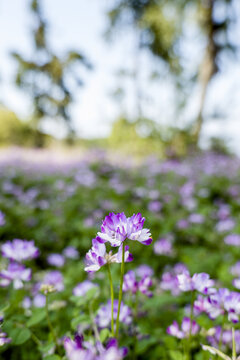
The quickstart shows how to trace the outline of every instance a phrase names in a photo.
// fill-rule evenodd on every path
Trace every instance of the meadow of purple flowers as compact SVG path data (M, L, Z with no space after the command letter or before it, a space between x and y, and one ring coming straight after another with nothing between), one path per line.
M0 235L1 239L0 294L0 359L25 360L117 360L124 359L203 360L218 357L226 360L237 359L240 354L240 329L239 325L240 309L240 225L239 221L240 199L240 162L237 158L207 153L180 161L172 160L161 162L153 157L138 165L128 161L114 160L100 152L86 154L83 158L62 162L47 153L40 161L36 154L23 158L19 154L0 160Z

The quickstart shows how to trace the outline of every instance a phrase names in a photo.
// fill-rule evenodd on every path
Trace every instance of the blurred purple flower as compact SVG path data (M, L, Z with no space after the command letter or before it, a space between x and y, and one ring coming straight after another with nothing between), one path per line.
M92 347L88 349L84 348L83 345L83 339L80 335L76 335L74 340L70 339L69 337L65 337L64 342L64 346L68 360L96 360L96 353L94 348Z
M51 254L47 257L47 260L48 264L56 267L63 267L65 263L65 259L63 255L55 253Z
M9 241L2 245L1 249L2 251L2 255L5 257L15 261L20 262L31 259L36 258L39 254L39 249L35 247L34 242L35 241L30 241L18 239L14 239L13 242Z
M10 262L7 269L0 272L0 276L1 280L0 282L0 286L5 287L13 283L13 287L16 289L19 289L23 287L23 282L27 282L31 280L31 269L23 267L25 266L23 265L18 263L12 262Z
M42 282L41 283L45 285L53 285L57 292L58 290L59 292L64 290L63 276L61 272L56 270L54 271L49 271L45 276Z
M173 336L179 338L179 339L188 338L190 334L190 330L191 328L191 333L192 335L196 335L199 331L200 330L199 326L194 319L191 324L191 319L186 317L182 320L181 329L176 321L174 321L172 325L171 325L167 328L167 332L168 334Z
M106 305L101 306L98 311L97 314L95 321L99 328L105 328L109 326L111 322L111 301L109 300ZM120 322L129 325L132 321L131 311L129 307L121 302L120 315ZM117 316L118 304L118 300L114 300L114 304L113 313L114 320L116 320Z
M142 277L147 276L151 276L149 277L153 276L154 271L153 270L151 267L145 264L143 264L141 265L135 269L135 271L137 275L137 276Z
M159 211L162 209L162 205L160 201L156 200L149 202L148 206L148 210L155 213L161 212Z
M0 226L4 226L5 224L5 215L1 210L0 212Z
M63 251L63 255L67 258L73 259L77 259L79 258L79 254L78 250L74 247L73 246L70 246L66 247Z
M171 241L169 239L165 238L157 240L154 244L154 253L158 255L162 255L171 256L173 254L173 250Z
M224 239L225 244L235 246L240 246L240 235L238 234L231 234L227 235Z
M98 286L99 285L95 284L88 280L86 280L74 287L73 291L73 295L78 296L84 296L89 290L93 288L97 288Z
M194 213L190 215L188 219L189 222L195 224L201 224L203 223L205 219L203 215L196 213Z
M235 221L233 219L229 218L222 220L217 223L216 226L216 230L219 232L225 232L229 231L233 229L235 225Z
M152 292L148 289L152 286L152 281L151 277L145 275L139 279L137 279L136 273L132 270L131 270L124 275L123 290L125 292L129 291L133 294L136 294L138 290L139 291L144 294L150 297L152 296Z
M0 347L11 342L12 341L11 338L7 338L7 334L0 329Z
M209 294L216 290L212 288L214 285L214 281L210 279L210 276L206 273L197 273L192 276L194 277L191 277L188 273L184 273L177 276L179 287L180 290L184 292L187 291L192 291L196 290L201 293L205 294Z

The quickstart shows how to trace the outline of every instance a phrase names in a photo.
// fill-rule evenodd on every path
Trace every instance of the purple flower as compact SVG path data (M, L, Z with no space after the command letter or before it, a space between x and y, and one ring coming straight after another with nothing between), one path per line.
M0 273L1 282L0 280L0 286L6 287L7 286L12 282L13 282L13 286L15 289L19 289L23 287L23 282L27 282L31 280L31 269L23 267L25 266L19 263L11 262L6 270L2 270Z
M5 224L5 214L4 213L0 211L0 226L4 226Z
M33 306L38 308L42 308L44 307L46 303L46 299L45 295L44 295L40 293L36 294L33 298Z
M136 268L135 273L136 271L137 276L142 277L147 276L151 276L149 277L153 276L154 271L153 270L151 267L145 264L144 264L140 265L140 266Z
M232 266L230 270L232 275L237 276L239 276L240 278L240 261L239 261L233 266Z
M177 276L179 285L179 289L184 292L187 291L192 291L196 290L201 293L205 294L209 294L215 291L211 288L214 286L214 281L210 279L209 275L206 273L197 273L192 276L194 277L191 277L188 273L184 273Z
M138 279L137 280L136 273L133 271L131 270L124 275L123 290L125 292L129 291L133 294L136 294L137 291L139 291L144 294L150 297L152 296L152 292L148 290L152 285L152 279L148 276L143 276L142 278Z
M180 263L178 263L169 271L163 273L162 278L160 284L160 288L163 290L167 290L171 291L171 294L175 296L180 294L179 284L178 280L177 275L184 273L190 274L189 273L185 265Z
M60 254L55 253L50 255L49 255L47 259L48 264L49 264L53 266L60 267L64 266L65 261L64 256Z
M100 354L97 358L97 360L121 360L126 356L128 352L127 348L123 347L124 348L118 348L118 344L116 339L113 338L109 340L107 344L106 349L102 348L99 352L100 352Z
M172 244L168 239L164 238L162 239L160 239L154 243L154 253L158 255L164 255L168 256L172 255L173 251Z
M0 347L11 342L11 338L7 338L7 334L0 329Z
M233 229L235 225L235 221L233 219L229 218L222 220L217 223L216 226L216 230L219 232L225 232L229 231Z
M78 259L79 257L79 253L76 248L72 246L69 246L65 248L63 252L63 255L67 258L74 259Z
M239 321L240 309L240 293L234 292L230 292L230 293L226 298L224 302L224 307L225 309L228 313L228 320L234 323L236 323Z
M170 325L167 329L167 333L172 336L176 337L180 339L184 338L188 338L190 334L190 330L191 328L191 333L192 335L196 335L199 331L200 329L198 324L193 320L191 325L191 321L190 318L185 317L183 320L180 328L177 322L175 320L172 325Z
M60 292L64 290L63 277L60 271L54 270L56 271L51 271L46 274L42 282L42 284L46 285L50 285L54 286L55 290Z
M240 246L240 235L238 234L231 234L227 236L224 239L225 244L235 246Z
M87 349L83 347L84 343L83 344L83 339L80 335L76 335L74 340L70 339L69 337L65 337L64 342L64 346L68 360L96 360L96 355L95 348L91 347Z
M161 208L162 210L162 205L160 201L156 200L152 200L154 201L149 202L148 206L148 210L152 212L156 212L156 213L160 212Z
M81 283L78 284L73 290L73 294L76 296L84 296L89 290L93 288L97 288L98 286L99 285L95 284L88 280L86 280Z
M197 224L202 224L204 221L204 216L200 214L194 213L190 215L188 219L190 223Z
M99 242L97 238L92 240L92 248L87 252L86 257L86 266L84 270L88 272L93 272L97 271L103 266L108 263L110 264L113 263L121 263L122 261L122 246L120 246L117 253L113 255L111 250L108 254L106 251L106 247L104 243ZM125 246L125 252L124 256L125 258L125 262L129 262L133 260L132 254L130 254L128 250L130 246Z
M35 241L30 241L18 239L14 239L13 242L9 241L2 245L1 249L2 251L2 255L5 257L15 261L20 262L31 259L36 258L39 254L39 249L35 247L34 242Z
M124 213L119 213L115 214L111 213L107 216L106 216L102 224L101 231L102 232L98 232L98 236L102 242L110 242L111 246L116 247L114 246L119 246L127 239L138 241L143 244L147 245L151 244L152 240L150 232L148 229L142 228L145 220L139 213L127 218Z
M105 328L109 326L111 322L111 301L109 300L106 305L101 306L99 309L97 313L96 319L96 323L99 327L100 328ZM121 302L120 314L120 318L119 316L120 322L121 322L127 325L129 325L132 321L131 311L129 307ZM118 304L118 300L114 300L114 304L113 313L114 320L116 320L117 316Z

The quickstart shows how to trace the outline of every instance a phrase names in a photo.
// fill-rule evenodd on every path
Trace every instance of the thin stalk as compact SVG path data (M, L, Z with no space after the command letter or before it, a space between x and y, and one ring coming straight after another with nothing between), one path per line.
M50 319L48 305L48 296L49 296L47 292L46 297L46 302L45 306L47 319L49 329L52 335L54 342L56 346L57 351L59 354L59 348L56 335L52 324Z
M188 356L190 360L191 358L191 347L192 333L192 329L193 317L194 301L195 293L196 292L192 291L191 296L191 302L190 319L190 326L189 333L188 350Z
M235 335L235 330L236 329L232 328L232 360L236 360L236 350Z
M109 279L110 285L111 301L111 326L112 336L114 336L114 296L113 283L110 269L110 265L108 262L107 266Z
M89 312L92 324L93 331L96 339L98 341L101 343L100 336L100 335L97 328L95 321L93 311L93 307L92 309L93 304L94 303L90 302L89 307Z
M125 266L125 247L123 242L122 247L123 245L122 252L122 257L121 270L120 287L119 292L118 309L116 323L116 330L115 335L116 339L118 338L119 328L119 323L120 311L122 299L122 295L123 289L122 291L123 285L124 272Z
M137 291L135 296L134 311L134 321L135 325L134 338L133 345L134 343L133 350L133 360L135 360L137 357L137 325L138 309L138 291Z

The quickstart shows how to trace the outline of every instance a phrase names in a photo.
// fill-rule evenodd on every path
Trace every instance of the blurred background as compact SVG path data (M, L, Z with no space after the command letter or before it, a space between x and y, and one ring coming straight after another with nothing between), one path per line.
M240 154L240 0L93 0L89 1L59 0L0 0L0 142L1 150L11 147L65 149L71 148L86 149L93 147L139 156L155 153L161 158L180 157L201 149L211 149L219 152Z

